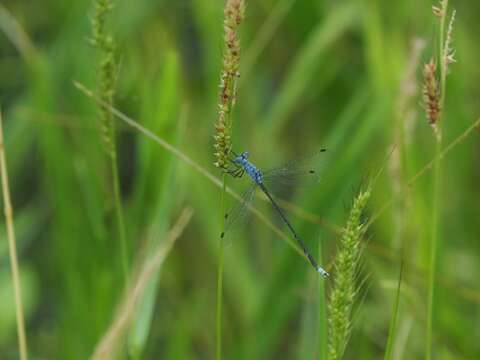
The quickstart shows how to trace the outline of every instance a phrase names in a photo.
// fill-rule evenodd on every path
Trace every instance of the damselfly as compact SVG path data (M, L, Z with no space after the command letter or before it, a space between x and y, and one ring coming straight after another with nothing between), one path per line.
M316 154L307 158L291 162L281 167L265 172L263 172L248 160L249 156L249 152L244 152L239 155L232 151L231 152L234 156L230 160L234 168L225 169L226 172L235 177L242 177L246 172L253 182L243 195L241 202L235 209L225 215L226 219L225 232L221 234L222 238L230 231L232 227L247 211L250 203L257 188L260 188L267 197L285 225L290 231L314 269L324 277L330 276L323 268L319 266L314 258L308 250L305 244L293 227L284 212L274 199L267 187L269 184L282 183L288 185L292 185L297 181L307 179L315 182L320 178L314 166L309 166L312 161L318 160ZM318 154L326 151L326 149L321 149Z

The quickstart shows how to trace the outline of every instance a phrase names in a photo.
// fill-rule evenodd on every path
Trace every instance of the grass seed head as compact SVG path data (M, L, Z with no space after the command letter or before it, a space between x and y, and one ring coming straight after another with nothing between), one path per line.
M238 27L243 19L245 11L245 4L243 0L227 0L224 11L224 42L225 46L220 79L219 104L218 102L219 115L215 125L214 148L215 166L222 168L226 167L228 162L228 156L232 148L231 139L231 121L229 116L236 101L236 81L239 76L240 46L240 41L238 35Z
M424 106L426 113L427 120L434 130L436 132L438 128L438 123L440 116L441 111L440 104L440 91L438 82L436 76L436 72L437 68L436 63L433 58L429 62L424 65L423 72L423 78L424 82L423 89L423 98Z

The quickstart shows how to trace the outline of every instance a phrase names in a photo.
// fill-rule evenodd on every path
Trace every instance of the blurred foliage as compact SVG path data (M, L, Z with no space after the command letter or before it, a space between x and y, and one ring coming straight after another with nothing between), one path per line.
M0 21L0 100L5 122L5 139L16 225L30 354L36 359L87 359L111 321L122 293L123 283L119 240L111 236L112 208L95 103L72 86L75 79L94 89L96 84L98 53L89 43L92 1L3 0ZM434 50L435 24L430 2L366 0L327 1L264 0L248 2L241 30L242 53L237 104L233 116L233 145L237 152L247 148L258 167L268 168L321 147L328 147L323 180L318 186L284 194L285 199L337 226L344 226L350 205L361 183L381 167L395 140L396 123L405 120L397 107L414 37L422 37L427 44L420 61L426 62ZM130 257L133 261L160 240L186 203L195 207L194 218L151 286L127 342L136 356L148 359L211 359L215 351L215 295L219 225L220 189L136 131L118 122L118 157ZM117 40L120 67L114 105L178 148L216 175L212 147L221 62L223 0L138 1L117 0L108 25ZM405 259L393 359L411 359L423 357L425 334L427 244L431 211L431 173L427 173L410 190L395 194L395 183L410 179L435 154L434 137L421 108L419 90L411 106L418 112L406 131L400 173L386 170L373 189L367 215L375 214L393 196L406 207L392 206L368 230L361 281L366 281L354 310L355 320L345 359L373 359L384 355L395 296L402 249ZM301 257L261 223L253 219L241 238L235 240L225 253L223 348L225 359L317 358L323 321L318 319L318 277ZM443 159L440 239L434 321L434 354L436 359L480 358L479 330L480 310L479 214L480 210L479 134L477 130ZM457 59L448 78L444 123L444 144L448 144L480 116L479 24L480 4L476 1L450 1L450 7L458 9L453 42ZM0 359L17 358L16 332L5 235L0 242ZM312 249L320 238L324 264L332 263L339 234L292 213L292 221ZM27 36L11 38L11 21L3 15L7 10ZM248 180L228 181L240 190ZM268 214L272 210L261 202L260 209Z

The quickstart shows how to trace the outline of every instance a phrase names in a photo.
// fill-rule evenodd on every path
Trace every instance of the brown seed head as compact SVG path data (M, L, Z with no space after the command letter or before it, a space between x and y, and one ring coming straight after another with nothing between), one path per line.
M244 18L245 6L244 0L227 0L224 11L224 38L225 48L220 79L219 92L219 115L215 127L216 133L214 146L215 166L223 168L228 164L227 159L232 147L230 134L231 122L229 116L236 101L236 80L239 76L240 44L237 31L239 25Z
M432 58L428 63L424 65L423 74L424 79L423 94L423 100L427 118L429 122L435 129L439 119L441 110L440 105L440 92L437 79L436 78L436 63Z

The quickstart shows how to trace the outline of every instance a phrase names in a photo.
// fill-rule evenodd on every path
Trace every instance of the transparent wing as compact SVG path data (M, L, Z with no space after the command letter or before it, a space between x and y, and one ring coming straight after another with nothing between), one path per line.
M233 233L245 225L249 217L248 215L249 213L248 207L252 200L256 190L256 184L252 183L245 191L241 196L241 200L234 205L225 215L225 230L221 237L227 237L231 238Z
M269 170L263 173L265 184L279 184L289 186L306 186L313 185L319 182L321 178L322 168L324 163L325 149L322 149L305 157L295 160L289 162L280 167Z

